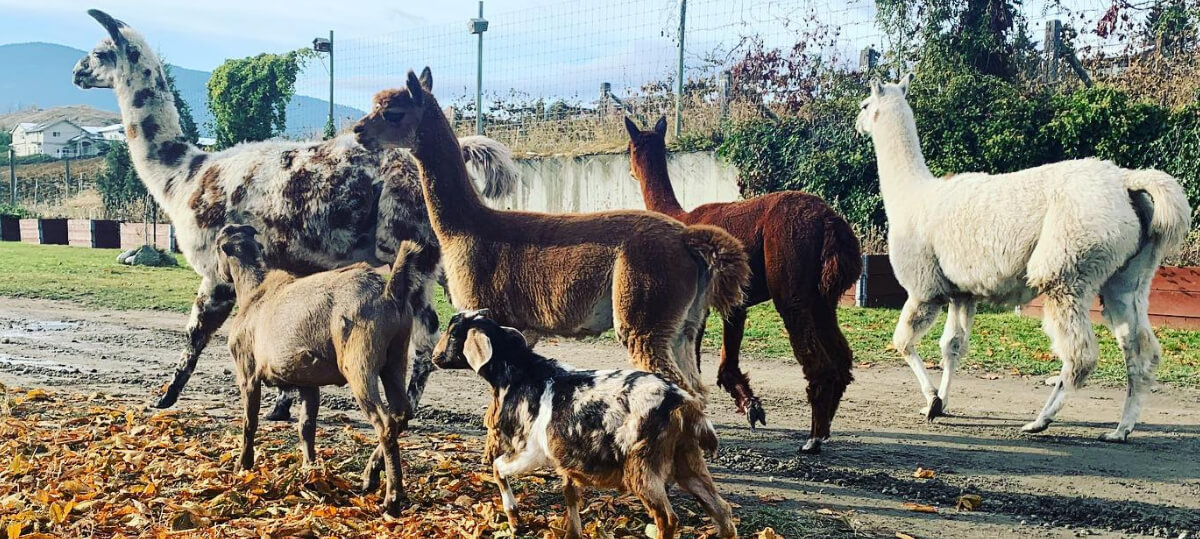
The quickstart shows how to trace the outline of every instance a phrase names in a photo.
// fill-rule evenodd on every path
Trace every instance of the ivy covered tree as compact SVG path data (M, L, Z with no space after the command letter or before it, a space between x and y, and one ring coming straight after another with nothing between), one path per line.
M892 57L898 71L915 61L920 63L922 70L947 73L969 70L1011 81L1028 67L1024 64L1033 57L1032 42L1027 35L1027 26L1019 10L1022 0L876 0L879 23L897 50Z
M105 211L106 218L116 218L126 215L134 204L140 201L144 201L147 196L147 192L144 185L140 180L133 166L127 144L123 142L113 142L105 156L103 169L97 178L96 183Z
M306 50L299 50L283 54L261 54L248 58L228 60L214 71L207 85L209 106L214 118L217 147L224 148L245 141L265 140L282 133L286 126L286 108L295 92L295 82L304 63L312 54Z
M164 61L165 74L168 87L173 96L180 119L181 127L185 137L191 143L196 144L199 138L199 133L198 128L191 111L190 106L182 97L177 87L171 66Z

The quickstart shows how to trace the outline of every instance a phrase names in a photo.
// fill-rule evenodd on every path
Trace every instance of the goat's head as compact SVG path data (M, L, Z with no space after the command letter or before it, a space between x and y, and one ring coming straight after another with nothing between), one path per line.
M469 368L477 372L493 361L495 350L507 351L515 349L523 351L528 350L528 345L523 335L514 328L502 326L489 318L489 311L485 309L474 311L465 311L454 314L433 351L433 361L436 366L445 369L462 369Z
M631 166L635 169L631 171L635 179L642 180L636 170L641 160L658 156L665 156L665 138L667 130L667 121L665 116L661 116L650 131L644 131L632 120L627 115L624 119L624 124L630 139L629 146Z
M418 78L412 71L408 71L406 87L381 91L375 96L372 110L355 125L353 130L359 143L369 149L375 150L397 148L413 148L417 142L416 132L427 109L431 109L436 113L441 114L431 93L432 85L432 74L427 66Z
M107 30L109 37L104 39L86 56L79 60L73 70L74 84L82 89L99 88L113 88L123 82L133 86L135 76L144 79L138 83L156 87L161 85L161 90L166 90L166 83L162 76L160 63L147 43L137 32L124 23L99 10L92 9L87 13L94 18Z
M233 268L235 264L244 267L262 269L263 245L256 240L257 230L251 225L226 225L220 232L217 238L218 254L218 275L226 282L233 282Z
M858 133L864 135L870 135L873 131L881 110L906 109L911 113L906 100L907 92L910 84L914 77L913 73L909 73L893 84L883 84L876 80L871 80L870 85L871 95L860 103L860 111L856 119L855 128Z

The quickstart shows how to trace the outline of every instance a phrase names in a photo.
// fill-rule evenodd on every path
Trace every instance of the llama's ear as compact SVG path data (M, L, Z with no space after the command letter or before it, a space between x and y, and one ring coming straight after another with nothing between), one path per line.
M107 31L115 44L122 47L126 45L127 41L121 33L120 29L126 26L125 23L115 19L106 13L96 9L90 9L87 13L99 22Z
M407 78L406 85L413 103L418 106L422 105L423 103L424 92L416 74L411 69L408 73Z
M872 97L878 97L882 95L882 87L881 83L877 80L872 79L870 82L870 89Z
M640 134L640 129L628 116L624 116L624 124L628 134L632 140L637 138Z
M903 95L907 96L908 91L910 83L914 80L915 76L913 73L909 72L903 77L899 81L898 85Z
M468 329L463 348L463 353L472 369L477 372L492 359L493 349L489 338L483 331L475 328Z
M667 121L665 115L661 115L654 127L654 131L659 135L665 137L667 130Z
M426 66L422 71L419 78L419 81L422 87L427 91L432 92L432 83L433 85L432 75L430 67Z

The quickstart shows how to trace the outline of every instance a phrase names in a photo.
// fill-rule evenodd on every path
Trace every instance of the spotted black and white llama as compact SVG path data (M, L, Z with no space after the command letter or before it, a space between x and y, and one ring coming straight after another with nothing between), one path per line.
M1155 170L1127 170L1106 161L1087 159L1056 163L1007 174L966 173L943 179L934 177L925 165L911 109L905 99L911 75L897 84L871 83L871 95L862 102L855 128L872 137L878 161L881 192L888 220L889 255L898 280L910 296L902 311L893 342L917 376L927 400L926 416L931 420L944 413L954 368L966 351L977 300L1009 305L1022 304L1043 293L1046 297L1044 328L1063 364L1060 377L1038 418L1022 427L1025 432L1039 432L1047 428L1063 405L1067 390L1080 388L1097 363L1098 351L1088 312L1098 293L1103 304L1103 317L1122 349L1127 367L1128 391L1120 424L1102 440L1124 442L1135 426L1161 356L1161 348L1151 328L1147 311L1150 282L1162 258L1178 249L1190 227L1191 211L1180 184L1173 177ZM915 346L947 302L950 308L941 342L943 372L939 389L932 386Z
M165 80L162 63L142 36L125 24L100 11L88 11L110 35L74 67L74 83L81 88L112 88L117 96L135 169L156 201L171 217L181 251L202 279L186 329L188 340L173 380L154 406L164 408L173 405L195 368L197 358L214 333L227 319L236 299L232 287L217 276L216 236L225 224L250 224L261 232L266 265L306 275L363 260L377 266L391 263L402 240L436 244L417 177L417 165L406 151L370 152L356 143L352 135L314 143L275 141L241 144L221 152L207 154L184 140L174 102ZM486 180L486 196L506 195L515 184L516 173L507 148L486 137L465 137L462 151ZM429 355L438 337L438 320L432 304L432 286L413 307L415 320L412 341L415 356L409 390L410 401L415 408L432 366ZM286 416L287 399L280 399L272 416Z

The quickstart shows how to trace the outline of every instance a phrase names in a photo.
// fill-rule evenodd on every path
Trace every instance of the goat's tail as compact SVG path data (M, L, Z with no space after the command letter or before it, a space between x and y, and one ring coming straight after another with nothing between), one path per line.
M829 304L836 304L840 298L859 278L862 271L862 257L859 242L850 225L845 219L830 209L825 221L823 243L820 257L822 264L818 286L820 294Z
M686 228L683 235L686 246L700 257L707 266L710 278L708 283L707 298L708 304L724 316L729 314L745 301L745 289L749 283L750 273L747 255L741 242L722 229L706 225L693 225Z
M398 246L391 276L385 288L385 296L393 300L408 303L413 296L421 291L426 285L428 281L435 279L440 256L440 249L435 245L422 245L414 241L404 240Z
M1143 191L1152 199L1153 209L1150 218L1148 234L1151 242L1158 251L1156 260L1177 253L1181 247L1191 227L1191 209L1185 193L1177 179L1162 171L1149 169L1145 170L1124 170L1124 186L1131 192Z
M679 409L681 416L684 432L684 436L694 437L702 451L710 458L716 455L719 444L713 423L705 415L703 409L703 402L689 393Z
M482 135L473 135L460 138L459 142L469 174L477 181L482 181L481 194L488 199L497 199L509 195L515 191L520 176L512 158L510 149L498 141Z

